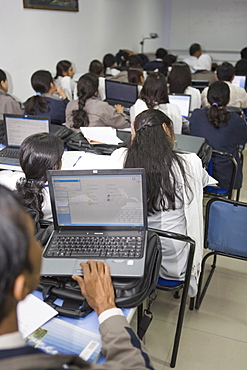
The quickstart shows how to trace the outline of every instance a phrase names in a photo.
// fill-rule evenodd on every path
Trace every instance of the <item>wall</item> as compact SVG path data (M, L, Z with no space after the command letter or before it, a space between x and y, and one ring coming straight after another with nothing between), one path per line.
M35 70L46 69L54 73L56 64L60 59L67 59L73 62L77 72L86 72L92 59L102 59L103 55L109 52L116 53L119 49L124 48L140 52L141 48L140 43L143 36L148 36L150 32L156 32L160 35L158 39L145 41L144 51L154 51L161 46L166 47L168 40L164 30L164 22L165 0L79 0L79 12L50 11L46 10L23 9L22 0L1 0L1 21L0 25L2 50L0 68L7 72L11 93L23 101L33 94L30 82L30 77Z
M246 20L247 10L247 0L188 0L184 1L176 0L172 0L170 13L171 21L169 48L173 50L181 56L187 52L190 45L195 42L200 43L205 51L213 56L216 61L221 61L226 60L235 62L240 59L240 50L247 45L246 34L247 36L247 24Z

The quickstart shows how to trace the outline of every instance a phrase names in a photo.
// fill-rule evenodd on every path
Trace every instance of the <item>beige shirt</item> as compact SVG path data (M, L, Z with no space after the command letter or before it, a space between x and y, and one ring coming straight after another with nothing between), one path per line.
M89 119L89 127L106 127L121 128L125 128L129 127L130 123L126 115L125 114L117 113L114 107L110 105L106 102L101 101L95 97L89 98L86 102L85 107L85 111L87 112ZM72 113L74 110L78 110L78 100L75 100L68 103L66 110L66 126L72 129L73 125L73 118ZM79 129L73 129L74 131L79 132Z
M230 89L230 100L228 104L228 106L244 108L247 108L247 92L243 88L233 85L228 81L223 81L226 83L227 83ZM202 107L205 107L210 105L207 99L208 86L202 92L201 96L202 100Z
M1 121L3 119L3 115L4 113L9 114L17 114L21 115L24 114L24 110L21 107L21 103L20 103L17 101L10 95L1 89L0 90L0 119Z

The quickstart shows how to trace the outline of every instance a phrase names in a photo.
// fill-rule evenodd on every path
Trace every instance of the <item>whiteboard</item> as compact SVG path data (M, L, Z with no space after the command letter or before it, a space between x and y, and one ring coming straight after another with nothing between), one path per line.
M235 0L171 0L170 5L170 49L188 49L192 43L199 43L205 51L235 51L239 52L243 47L247 47L247 1Z

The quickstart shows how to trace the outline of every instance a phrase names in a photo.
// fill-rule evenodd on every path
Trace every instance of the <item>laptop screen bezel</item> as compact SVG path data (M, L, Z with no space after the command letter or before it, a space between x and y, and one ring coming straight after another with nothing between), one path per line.
M10 117L11 118L24 119L41 120L48 121L48 131L50 134L51 130L51 121L50 117L46 116L40 116L24 115L8 114L4 113L6 114L3 114L3 120L6 143L6 146L9 147L16 148L20 148L20 146L16 145L12 145L9 143L7 126L6 119Z
M105 82L105 89L106 101L119 101L120 103L123 102L134 104L138 98L138 85L130 83L119 81L110 80L106 79ZM108 85L110 84L119 84L119 86L124 85L128 86L127 85L136 90L136 97L135 101L131 100L121 100L117 98L109 98L108 95Z
M147 218L147 201L146 178L146 173L145 169L141 168L136 169L132 169L126 168L128 169L102 170L51 170L47 171L47 177L49 189L51 205L53 217L54 229L58 231L61 230L65 231L69 231L73 228L74 231L94 231L98 230L103 232L104 231L112 231L121 230L125 231L129 230L134 231L134 230L139 231L146 231L148 227ZM143 219L144 225L140 226L130 226L126 225L122 226L94 226L82 225L74 226L60 225L58 224L56 208L55 203L55 197L53 185L53 179L57 177L65 176L69 177L75 175L76 177L83 176L94 175L92 176L113 175L122 175L120 174L133 175L140 175L142 180L142 190L143 212Z

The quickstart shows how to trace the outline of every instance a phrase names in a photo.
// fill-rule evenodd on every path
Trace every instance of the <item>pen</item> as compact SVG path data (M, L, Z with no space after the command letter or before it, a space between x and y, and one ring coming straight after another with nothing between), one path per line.
M75 167L78 162L82 157L83 156L79 156L75 163L74 162L73 167Z

